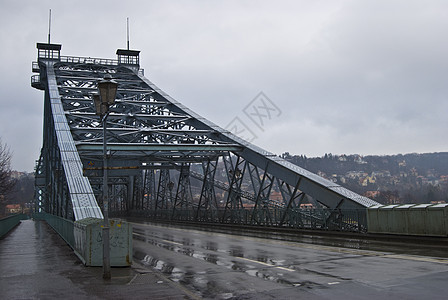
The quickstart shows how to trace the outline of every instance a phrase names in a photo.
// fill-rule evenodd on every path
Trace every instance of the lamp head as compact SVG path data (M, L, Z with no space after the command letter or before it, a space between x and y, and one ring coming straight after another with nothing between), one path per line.
M102 104L100 96L98 93L93 93L92 96L95 107L96 113L97 115L102 116L107 113L107 106Z
M110 74L106 74L103 80L99 81L97 85L98 85L99 94L103 105L109 106L114 104L117 90L118 84L117 82L113 80Z

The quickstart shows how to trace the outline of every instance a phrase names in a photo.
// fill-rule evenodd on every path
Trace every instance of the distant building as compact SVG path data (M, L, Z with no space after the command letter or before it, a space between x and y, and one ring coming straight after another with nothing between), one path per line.
M303 209L312 209L314 208L313 204L309 203L302 203L304 204L300 204L300 208Z
M364 195L369 198L375 198L379 196L380 192L378 191L366 191Z
M5 212L6 210L6 214L15 214L20 213L22 212L22 208L20 204L8 204L10 205L6 205Z
M347 159L346 155L342 155L338 157L338 160L342 162L346 162L347 160Z
M375 184L376 182L376 177L374 176L366 176L365 178L361 178L360 181L361 186L367 186L369 184Z
M283 200L282 194L279 192L275 191L271 191L270 197L269 198L270 200L281 201Z
M363 160L363 157L359 155L356 155L354 159L354 162L358 164L367 164L367 162Z

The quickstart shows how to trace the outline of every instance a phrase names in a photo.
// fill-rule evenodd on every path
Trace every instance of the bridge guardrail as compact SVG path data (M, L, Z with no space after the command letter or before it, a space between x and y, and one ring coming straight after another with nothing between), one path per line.
M118 60L114 59L93 58L89 57L85 57L65 56L61 56L60 59L61 62L74 63L94 64L107 65L118 65Z
M31 78L31 84L37 84L39 83L40 85L40 75L38 74L36 75L32 75Z
M39 213L32 216L36 219L44 220L57 232L73 250L75 246L74 231L74 222L57 216L45 213Z
M0 219L0 238L1 238L5 235L12 229L20 223L20 221L28 218L28 216L24 214L15 214L17 215L13 215Z
M367 233L367 212L363 209L301 209L289 210L284 217L285 209L277 208L272 208L268 210L258 210L248 209L238 209L227 211L223 209L219 210L202 210L198 211L193 209L176 209L174 213L170 209L146 211L132 211L129 216L146 217L156 220L168 221L216 223L240 225L254 225L270 227L295 228L300 229L324 230ZM113 214L119 216L118 211Z

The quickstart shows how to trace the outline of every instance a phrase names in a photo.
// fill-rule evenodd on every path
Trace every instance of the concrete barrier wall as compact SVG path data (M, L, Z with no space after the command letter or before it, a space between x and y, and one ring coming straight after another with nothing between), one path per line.
M377 205L367 209L367 227L369 233L378 233L391 234L410 235L433 236L448 236L448 204L405 204L403 205Z

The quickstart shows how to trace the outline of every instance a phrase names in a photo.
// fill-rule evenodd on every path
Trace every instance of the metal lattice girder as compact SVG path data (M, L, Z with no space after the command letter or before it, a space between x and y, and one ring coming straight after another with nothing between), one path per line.
M155 177L155 170L151 169L149 170L144 170L143 173L143 197L142 202L143 200L142 210L154 210L155 208L155 200L154 202L156 192Z
M156 199L155 210L160 209L166 209L171 208L172 191L174 186L172 181L170 179L170 174L169 169L161 169L160 171L159 178L157 194Z
M241 187L243 180L246 168L246 162L237 155L235 163L234 165L229 154L223 157L224 164L227 172L226 173L229 183L229 189L225 206L225 211L230 210L239 209L243 207L242 203L241 194ZM226 214L223 217L225 220Z
M198 204L195 218L197 219L200 218L201 211L206 211L213 208L217 208L214 180L218 163L218 159L203 161L202 166L204 176L203 177L202 188Z
M176 209L184 209L190 207L193 203L192 199L193 199L191 190L190 177L190 171L188 165L182 165L180 171L178 182L175 199L173 207L173 214Z
M36 164L35 173L35 188L34 193L35 191L34 199L35 203L34 204L36 212L46 211L48 210L49 200L47 186L47 178L46 171L44 163L44 154L42 150L40 156Z
M46 126L54 131L54 143L43 144L45 149L54 148L65 176L62 185L66 185L76 217L84 217L90 208L93 215L100 212L95 203L93 190L98 197L97 189L91 187L102 174L102 128L93 106L92 95L96 90L98 81L109 73L118 83L116 101L107 120L109 169L111 176L109 183L113 192L114 180L121 178L128 183L116 189L118 206L127 209L170 209L174 211L189 206L196 211L196 219L202 210L223 210L220 216L222 221L235 216L237 211L253 205L254 209L251 218L258 222L283 223L302 201L308 201L330 209L366 208L377 203L373 200L363 197L291 163L244 140L200 116L169 96L145 77L137 64L123 64L116 60L82 58L58 56L51 59L39 59L40 82L33 81L35 86L45 83L49 104L46 110ZM186 196L188 186L200 190L198 198ZM279 217L269 215L272 208L284 211ZM177 183L169 170L180 171ZM281 194L281 199L270 199L273 192ZM48 166L46 174L55 174L55 170ZM224 191L218 201L217 188ZM65 188L54 189L55 193L62 193ZM188 176L185 172L183 168L190 170ZM44 166L50 160L44 158ZM57 208L61 210L62 201ZM158 184L155 191L157 176Z
M147 79L140 75L139 76L142 80L148 84L148 86L172 103L176 110L181 112L195 119L198 124L204 129L214 129L217 136L227 143L237 144L243 147L243 150L238 152L239 155L249 162L259 167L268 166L266 171L290 185L294 186L299 182L299 189L328 207L333 207L339 203L341 199L345 199L344 208L365 208L376 204L377 202L353 192L302 168L286 161L272 153L264 150L254 145L223 129L195 113L169 96Z

